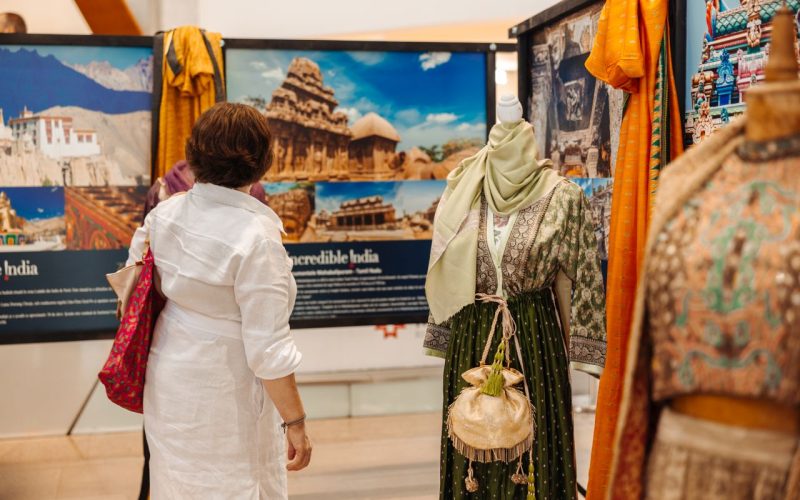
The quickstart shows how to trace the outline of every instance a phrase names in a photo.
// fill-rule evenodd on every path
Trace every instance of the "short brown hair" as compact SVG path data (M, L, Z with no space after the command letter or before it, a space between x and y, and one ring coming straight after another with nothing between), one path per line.
M239 188L258 181L267 173L272 161L271 136L266 118L254 108L243 104L227 103L218 103L203 113L195 123L185 149L186 156L197 182L214 184L231 188Z

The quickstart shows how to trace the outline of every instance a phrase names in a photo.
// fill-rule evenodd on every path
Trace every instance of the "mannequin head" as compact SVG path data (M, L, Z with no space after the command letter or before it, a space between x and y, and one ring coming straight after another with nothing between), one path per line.
M497 105L497 119L504 124L513 124L519 122L523 116L522 106L519 100L515 95L506 94L501 96Z

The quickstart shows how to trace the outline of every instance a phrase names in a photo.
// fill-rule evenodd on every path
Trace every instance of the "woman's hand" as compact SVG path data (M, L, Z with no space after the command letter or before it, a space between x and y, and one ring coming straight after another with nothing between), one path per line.
M298 471L303 469L308 466L311 458L312 448L310 440L306 434L305 423L288 426L286 433L288 446L288 456L289 462L287 465L287 470L292 471Z

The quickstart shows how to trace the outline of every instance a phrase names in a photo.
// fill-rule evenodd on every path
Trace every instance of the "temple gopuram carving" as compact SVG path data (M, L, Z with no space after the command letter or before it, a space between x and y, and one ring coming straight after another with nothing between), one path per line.
M295 58L289 66L287 76L281 86L273 92L272 99L266 108L266 114L273 137L274 162L266 177L269 181L290 180L348 179L348 147L352 134L349 128L347 115L334 109L338 106L333 89L324 85L322 74L317 64L307 58Z
M11 205L11 201L5 192L0 191L0 245L7 246L13 246L25 244L27 240L28 236L24 229L25 223L25 219L19 216Z
M139 187L87 187L83 188L65 188L65 212L67 235L67 249L74 250L119 249L127 247L135 230L140 226L147 188Z
M297 188L285 192L268 196L267 204L273 209L283 222L286 235L285 239L289 241L299 241L306 230L313 211L311 196L305 189Z
M330 215L328 228L332 230L361 230L394 229L396 225L396 211L393 205L384 203L383 196L372 196L348 201L342 203L339 210Z
M691 94L692 110L687 112L685 132L687 143L698 143L734 117L743 113L745 109L744 95L748 88L764 79L764 72L769 51L769 41L772 29L772 19L784 0L741 0L741 5L729 9L721 2L717 11L716 2L705 0L706 32L703 39L700 65L691 77ZM796 13L800 8L800 0L787 0L788 6Z

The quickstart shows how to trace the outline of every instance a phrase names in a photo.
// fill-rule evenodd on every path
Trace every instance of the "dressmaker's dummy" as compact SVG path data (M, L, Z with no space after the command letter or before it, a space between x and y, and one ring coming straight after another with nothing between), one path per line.
M536 498L575 498L576 490L569 365L599 376L605 360L605 316L603 282L599 264L592 212L580 187L558 175L548 160L539 162L532 126L521 119L521 105L515 97L502 97L496 114L501 122L493 127L486 148L461 163L448 177L448 186L437 209L426 293L432 314L424 345L430 354L445 358L444 382L445 390L444 413L467 384L461 374L479 365L499 300L506 303L515 324L536 424L533 447L533 481ZM526 498L527 488L517 469L528 470L528 455L520 462L472 463L471 482L465 482L470 465L453 446L443 424L440 498L445 499L477 498L502 499ZM520 370L518 352L511 350L511 367ZM494 353L502 335L496 334L489 350ZM494 302L482 302L475 295L493 296Z
M796 28L793 13L784 7L775 16L765 82L746 91L747 116L730 124L668 166L660 183L646 254L643 279L638 289L619 425L616 432L614 464L608 499L799 499L800 463L798 456L800 388L800 84L797 80Z

